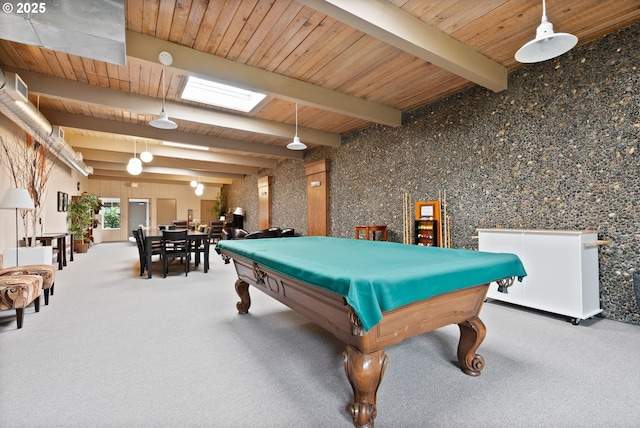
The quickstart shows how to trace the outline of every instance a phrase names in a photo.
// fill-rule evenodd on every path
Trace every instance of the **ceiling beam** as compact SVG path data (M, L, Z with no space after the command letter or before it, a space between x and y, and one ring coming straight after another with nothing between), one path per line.
M501 65L417 18L410 15L391 3L380 0L297 0L298 2L316 10L406 52L410 53L439 67L493 91L497 92L507 89L507 68Z
M259 169L250 167L229 165L196 160L188 160L181 158L164 157L155 154L153 160L150 164L143 163L143 167L147 165L162 167L182 169L189 169L193 171L204 171L219 174L233 174L239 176L235 178L242 178L246 175L257 175ZM121 169L127 164L132 155L130 151L126 153L124 152L110 151L113 147L109 147L109 151L93 149L83 149L82 154L85 162L89 162L93 168L101 168L97 162L103 162L110 163L117 166Z
M190 169L183 169L170 167L166 167L148 164L143 164L143 172L150 174L168 175L175 176L179 176L187 178L206 178L217 179L221 178L228 179L243 179L245 175L203 171L194 171ZM107 171L126 172L126 164L122 163L117 163L102 161L96 161L92 163L94 170Z
M133 176L124 171L98 170L94 170L94 174L89 176L89 180L111 180L129 182L144 182L170 184L187 184L194 178L178 175L163 175L142 173L136 176ZM233 180L228 178L208 178L204 177L201 181L214 187L220 187L225 184L231 184Z
M402 125L402 114L400 110L366 100L278 74L246 65L180 45L128 30L126 36L127 56L141 60L158 64L158 54L162 51L169 51L173 57L172 68L185 73L268 94L278 98L285 99L324 110L377 123L396 127Z
M111 121L106 119L100 119L43 109L42 113L51 123L64 127L68 127L129 136L133 136L163 141L169 141L202 146L211 148L228 150L240 153L255 153L268 156L302 159L305 153L289 150L284 147L266 144L255 143L226 139L200 134L188 133L177 130L166 130L153 128L145 125Z
M277 160L257 157L253 156L242 156L224 153L217 153L170 147L159 145L149 145L149 150L155 156L162 156L174 159L184 159L216 164L227 164L239 168L247 168L251 170L260 168L273 169L277 167ZM67 132L65 136L66 141L77 151L81 152L85 158L91 158L85 155L85 150L96 150L114 152L127 153L131 155L133 151L133 142L119 139L87 136L79 135ZM252 175L249 171L246 175ZM138 146L142 152L141 145Z
M156 97L149 97L101 87L85 83L12 68L5 68L16 73L27 83L30 93L46 97L76 101L118 110L134 112L147 115L158 115L160 106L159 101ZM166 109L172 119L181 120L252 133L282 138L288 142L297 131L294 125L259 119L172 102L166 102ZM298 127L298 133L301 139L310 144L339 147L341 143L341 138L340 134L303 127ZM299 154L283 148L277 156L292 158L298 158ZM251 144L261 146L257 143L244 143ZM159 130L148 126L152 130ZM117 127L122 122L117 122Z

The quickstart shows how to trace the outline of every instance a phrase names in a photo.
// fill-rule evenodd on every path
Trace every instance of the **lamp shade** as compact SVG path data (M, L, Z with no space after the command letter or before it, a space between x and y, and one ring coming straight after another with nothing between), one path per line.
M140 160L135 158L132 158L128 164L126 168L128 173L132 175L139 175L142 171L142 164Z
M140 160L146 163L151 162L153 159L153 154L148 151L144 151L140 153Z
M308 147L303 143L301 142L300 138L296 135L295 134L293 141L287 145L287 148L291 150L304 150Z
M548 21L546 13L546 1L542 0L542 4L543 8L541 22L536 31L536 38L523 46L515 53L515 59L522 63L532 63L545 61L554 58L567 52L575 46L578 40L576 36L566 33L554 33L553 24Z
M5 193L0 201L0 209L20 209L33 210L35 207L32 199L26 189L16 188L9 188Z
M546 21L541 23L537 30L537 34L535 39L527 43L516 52L515 59L522 63L532 63L545 61L561 55L569 51L576 45L578 40L576 36L566 33L554 33L552 24Z
M235 215L244 216L244 212L243 208L239 207L238 207L234 210L233 214Z
M175 129L179 126L177 124L169 119L167 114L163 108L158 118L153 120L149 122L149 125L156 128L163 129Z

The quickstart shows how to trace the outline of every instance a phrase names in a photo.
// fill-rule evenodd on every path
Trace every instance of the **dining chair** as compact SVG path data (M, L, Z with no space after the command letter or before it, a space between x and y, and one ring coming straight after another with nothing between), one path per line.
M177 229L185 228L186 229L188 225L188 221L186 220L173 220L172 222L172 226L173 226Z
M197 261L203 259L204 273L207 273L209 269L209 260L210 250L211 244L213 240L213 235L215 234L215 230L210 227L207 234L207 237L199 240L197 245L192 250ZM202 257L199 256L202 255Z
M138 227L138 229L132 231L137 243L140 259L140 276L142 276L145 269L149 270L152 266L147 266L147 252L146 233L142 227ZM151 256L155 255L162 256L161 243L157 241L153 241L151 245Z
M211 243L215 243L219 240L222 239L222 235L225 224L225 221L217 220L211 220L209 226L210 229L214 229L212 230L211 239Z
M151 247L152 255L161 255L161 242L156 240L152 240L154 241L151 241ZM138 227L138 228L142 243L144 251L146 251L146 239L147 233L145 229L141 226Z
M161 244L162 252L163 270L164 278L166 278L168 271L168 259L180 258L185 266L185 276L188 276L190 261L190 244L187 235L187 230L163 230Z
M143 245L141 237L138 229L132 230L132 234L136 242L137 247L139 256L140 276L143 275L146 263L146 256Z

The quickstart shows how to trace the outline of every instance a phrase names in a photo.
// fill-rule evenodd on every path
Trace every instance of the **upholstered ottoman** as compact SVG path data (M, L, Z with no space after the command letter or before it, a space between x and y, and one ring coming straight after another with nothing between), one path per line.
M30 265L11 267L0 270L0 278L9 275L36 275L41 276L43 280L42 287L44 291L45 305L48 305L49 301L49 294L53 295L55 282L56 269L53 265L43 264L33 264L35 265Z
M6 275L0 277L0 310L5 310L16 309L17 329L22 328L24 314L24 310L29 304L34 303L35 311L39 312L40 295L42 291L43 278L38 275Z

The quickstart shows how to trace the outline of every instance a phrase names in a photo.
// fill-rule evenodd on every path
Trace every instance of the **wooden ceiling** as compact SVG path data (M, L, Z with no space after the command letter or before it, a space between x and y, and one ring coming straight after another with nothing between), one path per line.
M186 182L195 176L205 182L219 184L275 166L286 158L303 159L304 152L285 149L295 134L295 108L298 104L299 137L311 148L320 145L339 146L342 136L377 123L392 127L401 125L402 113L477 84L497 92L508 86L508 72L523 65L514 60L515 51L534 37L542 16L541 0L387 0L125 0L127 65L118 65L0 39L0 69L17 72L29 86L30 98L52 124L64 127L66 139L94 170L92 178L133 179L124 170L136 140L138 153L145 145L156 156L135 181ZM556 32L574 33L582 44L632 24L640 20L640 0L547 0L546 13ZM267 93L267 98L246 115L182 100L181 91L189 74ZM162 110L162 70L166 79L166 111L179 127L175 130L159 130L148 125ZM207 152L161 146L162 140L208 146ZM173 55L172 65L163 67L157 57L162 50Z

